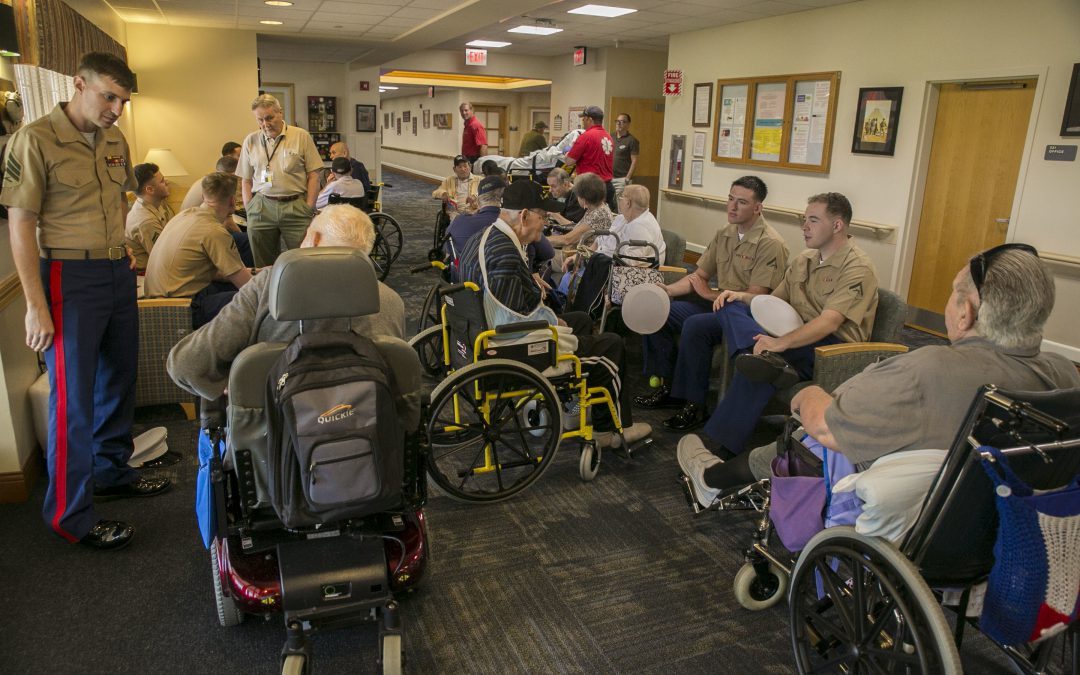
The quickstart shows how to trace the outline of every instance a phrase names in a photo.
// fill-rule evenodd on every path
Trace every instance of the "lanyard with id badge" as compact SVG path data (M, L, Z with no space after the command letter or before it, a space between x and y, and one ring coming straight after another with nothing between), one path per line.
M273 158L282 143L284 135L282 132L274 141L274 145L273 150L268 150L267 145L267 140L264 134L261 138L265 156L267 157L267 162L260 175L260 180L269 185L273 185L273 173L270 167Z

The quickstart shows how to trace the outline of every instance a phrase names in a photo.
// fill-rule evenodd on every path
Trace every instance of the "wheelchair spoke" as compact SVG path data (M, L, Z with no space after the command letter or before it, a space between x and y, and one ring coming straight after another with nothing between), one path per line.
M853 635L853 619L850 613L850 609L844 601L844 593L840 588L844 583L828 563L826 558L824 557L815 561L815 567L821 580L827 587L827 591L833 600L834 606L840 619L844 626L846 635Z
M807 671L808 673L829 672L833 672L837 666L850 662L855 656L849 653L845 653L830 660Z
M865 571L864 567L857 563L854 568L854 577L852 583L853 590L854 620L853 640L857 644L861 643L864 639L865 635L864 628L866 623L867 613L865 609L867 606L864 601L865 581L864 577Z

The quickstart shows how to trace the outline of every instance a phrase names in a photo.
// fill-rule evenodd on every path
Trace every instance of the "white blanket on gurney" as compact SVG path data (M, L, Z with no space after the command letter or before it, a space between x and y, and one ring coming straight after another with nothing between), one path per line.
M484 163L489 160L495 161L498 166L508 173L512 171L549 170L556 167L559 160L563 159L565 155L584 131L577 129L567 134L556 143L548 147L537 150L524 157L510 157L495 155L480 156L473 165L473 173L482 175L482 168Z

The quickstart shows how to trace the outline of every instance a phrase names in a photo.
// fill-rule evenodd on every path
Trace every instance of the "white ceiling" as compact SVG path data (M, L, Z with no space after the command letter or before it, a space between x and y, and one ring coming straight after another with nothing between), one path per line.
M466 41L477 39L510 41L514 44L499 51L519 55L552 56L566 53L579 44L595 48L619 45L627 48L666 51L668 35L850 2L855 0L538 0L293 0L293 7L269 7L261 0L105 0L124 21L135 23L156 23L180 26L252 30L259 32L259 56L266 58L378 64L424 49L463 49ZM637 9L635 13L611 19L566 13L590 2ZM551 21L564 31L547 37L510 33L506 29L522 24L533 24L537 19ZM279 27L258 23L266 19L283 21Z

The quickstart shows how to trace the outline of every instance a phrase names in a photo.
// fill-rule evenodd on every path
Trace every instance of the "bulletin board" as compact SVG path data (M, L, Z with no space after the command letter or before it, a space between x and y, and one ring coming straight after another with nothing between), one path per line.
M715 110L712 161L716 163L757 165L811 172L827 173L829 169L840 71L818 73L718 80L716 89L719 94Z

